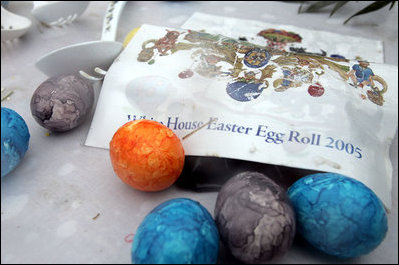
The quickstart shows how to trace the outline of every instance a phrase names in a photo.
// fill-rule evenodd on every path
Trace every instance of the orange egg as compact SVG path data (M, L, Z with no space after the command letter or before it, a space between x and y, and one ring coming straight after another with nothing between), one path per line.
M150 120L137 120L126 123L117 130L110 143L110 156L112 165L115 172L122 181L136 189L144 191L159 191L170 187L179 177L183 169L185 156L184 155L184 150L179 138L175 135L171 129L158 122Z

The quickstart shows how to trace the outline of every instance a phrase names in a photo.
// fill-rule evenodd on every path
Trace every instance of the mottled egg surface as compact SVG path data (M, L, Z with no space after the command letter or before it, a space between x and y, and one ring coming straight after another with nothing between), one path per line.
M25 121L18 113L11 109L2 107L1 110L1 177L5 176L15 168L21 161L29 147L30 134L27 125Z
M343 258L353 258L368 253L377 247L383 240L387 231L387 217L382 203L370 189L360 182L351 178L339 174L329 173L321 173L307 176L294 183L288 190L288 195L292 203L296 213L298 232L312 245L318 249L328 254Z
M131 187L144 191L160 191L170 187L179 177L183 169L185 157L182 143L176 134L166 126L158 122L151 120L137 120L124 123L115 133L110 142L110 156L112 165L115 172L120 179Z
M217 262L219 243L219 236L217 228L213 219L209 212L198 202L185 198L179 198L166 201L155 208L147 215L137 229L133 242L131 256L133 264L213 264Z
M292 244L295 234L296 228L294 212L284 189L277 184L265 175L257 172L243 172L229 179L222 187L218 195L215 208L215 220L218 227L221 239L234 257L243 262L253 264L258 264L267 262L277 255L281 255L287 251Z
M43 127L55 132L61 132L70 130L82 124L83 122L90 113L94 103L94 90L92 85L89 80L86 80L78 75L60 75L62 76L51 77L44 82L37 88L32 97L30 105L32 114L36 121Z

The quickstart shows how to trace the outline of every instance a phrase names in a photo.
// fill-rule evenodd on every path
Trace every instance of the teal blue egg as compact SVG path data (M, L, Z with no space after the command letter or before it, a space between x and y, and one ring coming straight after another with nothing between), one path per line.
M13 110L8 108L2 107L1 110L1 178L8 174L13 170L19 165L28 149L29 145L30 135L27 125L25 121L18 113Z
M131 256L133 264L215 264L217 261L219 245L219 234L215 223L209 212L198 202L185 198L177 198L165 202L156 207L147 215L139 226L134 237L132 247Z
M329 173L321 173L306 176L294 183L288 190L288 195L291 201L296 215L297 225L297 231L312 245L316 248L328 254L341 258L353 258L372 252L384 239L388 230L387 217L383 204L375 194L375 193L362 183L354 179L339 174Z

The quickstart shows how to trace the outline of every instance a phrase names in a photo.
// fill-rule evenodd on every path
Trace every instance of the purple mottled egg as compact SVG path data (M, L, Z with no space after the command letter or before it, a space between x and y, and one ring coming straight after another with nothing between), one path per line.
M62 75L60 76L52 77L48 79L37 88L32 97L30 105L32 114L36 121L42 126L50 131L61 132L70 130L82 124L83 122L91 112L94 102L94 90L92 85L89 80L86 80L78 75Z
M286 252L292 244L295 234L296 228L294 211L286 194L285 190L265 175L257 172L243 172L228 180L222 187L217 198L214 215L216 223L218 227L221 239L235 258L243 262L251 264L259 264L264 263Z

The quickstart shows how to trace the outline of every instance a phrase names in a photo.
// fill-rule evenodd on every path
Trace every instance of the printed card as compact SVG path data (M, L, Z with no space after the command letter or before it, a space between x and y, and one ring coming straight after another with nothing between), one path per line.
M313 54L292 53L224 36L184 29L173 29L148 25L143 25L129 44L116 60L106 75L90 130L85 145L107 149L114 133L126 122L143 118L159 121L174 131L181 139L186 155L224 157L299 168L339 173L358 179L373 190L390 209L391 203L391 188L392 168L389 156L389 147L397 128L398 71L397 66L373 63L365 60L351 60L335 57L325 57Z

